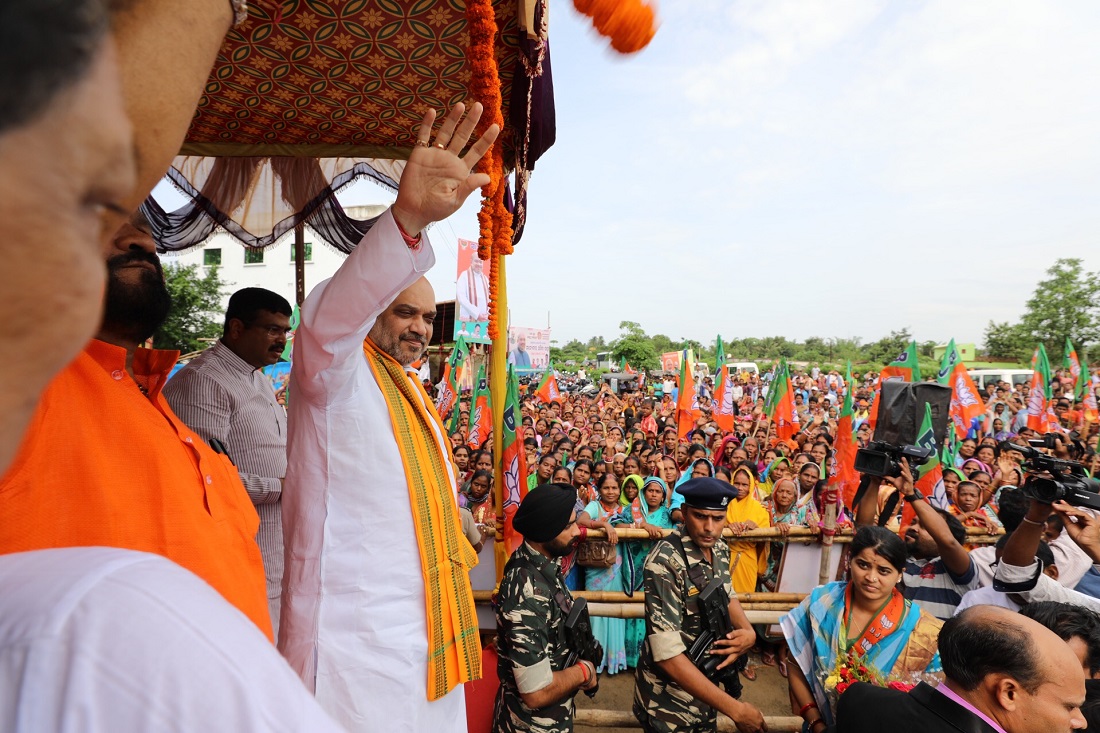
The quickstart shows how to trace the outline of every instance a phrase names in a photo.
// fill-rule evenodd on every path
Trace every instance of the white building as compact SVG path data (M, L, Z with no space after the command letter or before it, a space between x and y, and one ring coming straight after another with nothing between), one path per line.
M227 233L220 231L202 246L182 253L164 255L163 264L200 265L204 274L210 266L218 266L219 275L227 286L222 305L223 309L227 307L230 294L244 287L261 287L280 294L293 304L295 300L294 234L285 237L277 244L264 250L249 250ZM323 242L307 225L305 237L305 290L306 296L316 284L332 276L347 256ZM351 218L363 220L379 216L389 205L346 206L345 211Z

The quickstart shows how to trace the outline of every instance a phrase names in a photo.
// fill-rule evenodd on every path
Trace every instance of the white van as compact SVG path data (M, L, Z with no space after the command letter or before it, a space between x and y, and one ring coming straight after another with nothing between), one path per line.
M757 363L753 362L728 362L727 364L730 371L734 373L747 372L755 375L760 373Z
M988 391L1000 381L1004 381L1014 385L1030 383L1033 374L1032 370L1018 369L972 369L967 372L973 380L978 388Z

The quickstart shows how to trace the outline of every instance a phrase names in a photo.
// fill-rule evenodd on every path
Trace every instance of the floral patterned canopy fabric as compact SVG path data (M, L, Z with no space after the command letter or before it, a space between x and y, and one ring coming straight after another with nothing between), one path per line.
M364 175L392 188L401 174L399 161L408 157L422 113L430 106L440 111L469 99L470 65L465 1L452 0L252 0L247 20L230 31L202 96L181 151L168 178L191 202L181 210L167 213L151 198L145 206L164 250L180 250L200 244L220 226L251 247L266 247L304 221L339 249L350 250L365 229L345 221L333 193ZM541 0L493 0L498 29L496 48L505 126L502 136L505 160L515 160L515 142L529 139L533 93L540 138L553 141L552 89L540 63L535 74L528 59L545 55L544 8ZM509 110L517 97L521 103L518 118Z

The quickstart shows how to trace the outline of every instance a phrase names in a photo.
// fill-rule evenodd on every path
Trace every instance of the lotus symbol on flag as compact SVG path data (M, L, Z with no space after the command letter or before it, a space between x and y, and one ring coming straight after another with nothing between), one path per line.
M1044 401L1045 403L1043 392L1041 389L1032 389L1029 396L1028 403L1028 412L1033 415L1041 415L1044 411Z
M560 395L555 381L550 383L549 388L549 392L551 402L552 401L559 399Z
M733 383L732 375L727 375L723 390L723 397L720 409L722 414L727 415L733 415L733 395L732 391Z
M510 507L518 507L521 501L520 490L519 465L518 457L514 456L504 468L504 488L503 505L505 508Z
M449 412L454 402L455 394L450 388L450 386L445 384L439 400L437 407L440 414L442 416Z
M978 398L972 391L967 383L966 379L960 376L956 379L955 386L955 390L956 400L959 405L963 407L970 407L978 404Z

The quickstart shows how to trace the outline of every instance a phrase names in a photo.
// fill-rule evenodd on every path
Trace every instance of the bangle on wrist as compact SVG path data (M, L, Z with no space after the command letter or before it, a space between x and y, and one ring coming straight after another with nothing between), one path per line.
M813 709L817 709L817 705L815 701L811 701L802 706L799 711L798 714L799 717L804 717L808 710Z
M582 687L588 684L590 678L590 674L588 670L587 664L583 662L579 662L577 666L579 666L582 672L583 681L582 682Z
M1038 521L1029 519L1026 516L1022 518L1022 522L1033 525L1033 526L1037 526L1041 527L1045 525L1045 522Z

